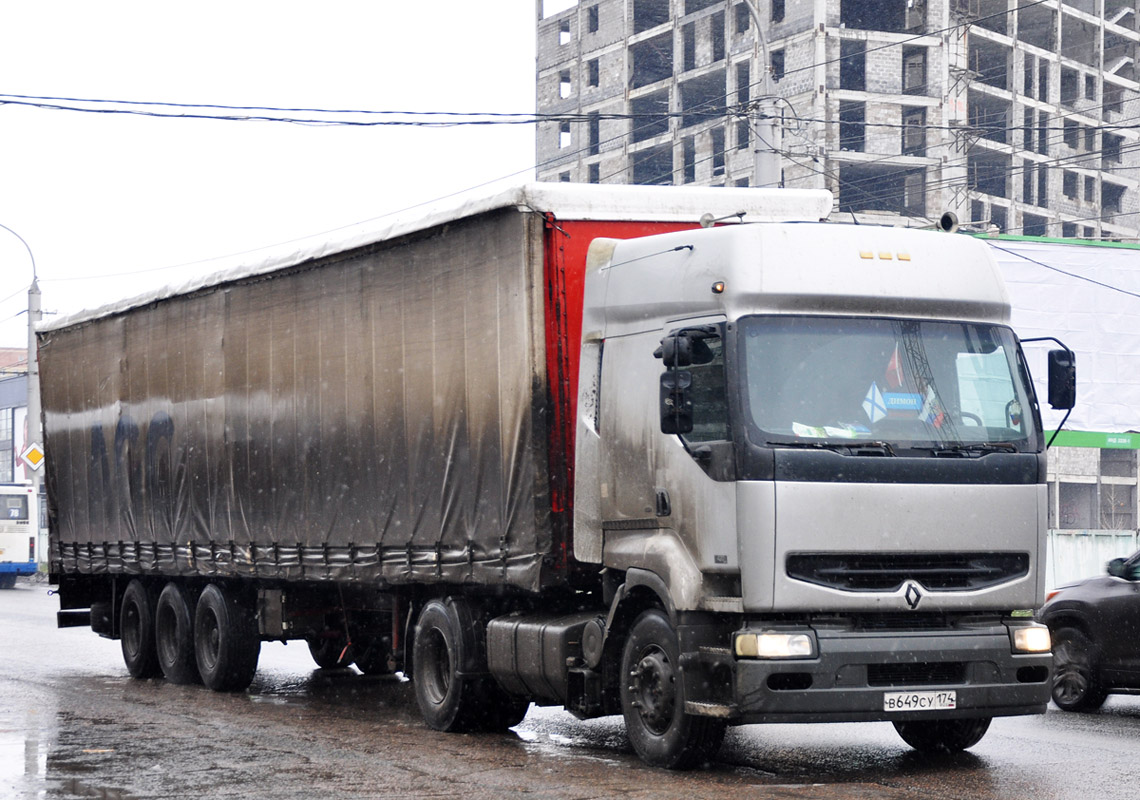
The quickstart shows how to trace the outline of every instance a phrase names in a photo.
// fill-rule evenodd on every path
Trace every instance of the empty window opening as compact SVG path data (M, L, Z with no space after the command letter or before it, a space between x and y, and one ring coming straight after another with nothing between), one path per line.
M563 99L570 98L572 91L571 75L569 71L561 71L559 78L559 97Z
M711 131L712 147L712 173L714 177L719 177L725 175L725 137L723 128L715 128Z
M565 121L560 123L559 128L559 148L564 149L572 146L571 122Z
M734 28L736 33L742 33L746 31L750 28L752 16L746 3L740 2L734 6Z
M1123 88L1115 84L1105 81L1103 91L1103 107L1105 112L1119 113L1122 111L1123 99Z
M588 130L588 155L598 155L600 148L600 116L598 112L590 112L588 116L587 128Z
M750 123L746 120L739 120L736 124L736 137L737 149L746 149L750 143L750 131L751 133Z
M1084 132L1085 146L1085 150L1093 153L1096 149L1096 129L1092 127L1087 127Z
M737 103L742 106L748 103L750 99L750 67L748 62L742 62L736 66L736 83Z
M588 164L587 170L588 174L588 182L594 184L600 183L600 165L597 163Z
M1035 236L1042 237L1047 236L1047 221L1046 217L1025 213L1022 217L1023 222L1021 234L1027 236Z
M902 0L895 2L885 2L881 0L841 0L840 23L848 29L871 30L900 33L906 31L907 19L907 3Z
M1066 222L1062 222L1062 238L1076 238L1078 235L1078 226L1074 223Z
M697 64L696 31L696 27L695 23L690 23L682 27L683 70L686 71L696 68Z
M991 152L983 152L967 156L967 188L972 191L997 197L1008 197L1008 181L1011 169L1011 159L1009 155ZM991 218L996 213L997 207L991 205Z
M686 127L723 117L726 112L726 74L724 69L691 79L680 84L682 116L681 126Z
M1084 185L1084 200L1088 202L1092 202L1095 196L1095 178L1092 176L1085 176L1083 181Z
M1008 227L1008 212L1005 207L997 205L991 205L990 210L990 223L997 227L999 232L1004 233Z
M780 49L771 51L770 57L771 69L771 75L773 80L778 81L784 77L785 71L785 50Z
M1063 138L1066 145L1073 149L1077 149L1081 140L1079 124L1069 119L1065 119L1063 124L1064 128Z
M860 152L864 151L864 140L866 113L865 103L853 101L840 101L839 108L839 146L841 150L846 150Z
M1044 50L1055 51L1055 11L1040 5L1020 7L1017 11L1017 37L1019 41L1036 46Z
M1094 76L1086 74L1084 82L1084 88L1085 99L1090 100L1095 100L1096 94L1096 80Z
M559 45L567 45L571 40L571 24L569 19L565 19L559 22Z
M1006 143L1009 135L1008 127L1011 123L1011 105L1008 101L978 91L970 90L967 96L967 105L968 121L971 127L979 131L983 138L1000 143Z
M1043 101L1049 101L1049 72L1050 66L1049 62L1044 59L1039 59L1038 64L1038 97Z
M1108 181L1102 181L1101 190L1101 206L1103 211L1114 213L1120 213L1123 209L1123 204L1122 202L1125 190L1123 185L1114 184Z
M923 170L909 170L901 173L897 166L864 164L842 164L839 173L838 206L841 212L882 211L911 215L924 215L925 203L924 197L925 175Z
M1121 163L1121 157L1123 137L1105 132L1102 132L1102 160L1109 163Z
M1024 64L1024 78L1023 93L1026 98L1032 99L1036 97L1035 91L1034 78L1035 71L1033 67L1034 58L1026 54ZM1062 75L1062 98L1064 95L1064 90L1065 82L1064 75ZM971 64L975 62L973 48L971 48Z
M566 172L561 172L559 175L559 182L571 182L571 175L568 171Z
M1080 99L1080 89L1081 77L1079 72L1070 68L1062 67L1060 74L1060 94L1059 99L1061 104L1071 107Z
M640 185L673 185L673 148L671 143L665 143L631 154L632 163L633 183Z
M771 22L783 22L785 15L785 0L771 0Z
M866 42L859 40L842 40L840 44L840 88L855 91L864 91L866 87L865 75L866 69L865 56Z
M631 100L632 124L632 138L634 142L644 141L669 131L669 95L667 89Z
M1078 199L1079 187L1079 175L1073 171L1064 170L1062 178L1062 191L1065 198L1072 200Z
M682 172L682 181L686 184L690 184L696 182L696 147L695 138L690 136L683 139L682 144L683 165Z
M587 32L591 33L595 33L599 31L599 9L598 5L594 5L587 8L586 12Z
M632 76L632 87L637 88L670 78L673 72L673 43L671 34L667 33L635 44L629 48Z
M1045 163L1038 164L1036 173L1037 179L1037 200L1036 204L1041 207L1047 207L1048 203L1048 184L1049 166Z
M1100 35L1099 26L1095 23L1089 23L1072 15L1062 14L1062 20L1061 41L1060 52L1068 58L1094 68L1098 67L1100 51ZM1106 68L1110 65L1111 59L1106 48L1105 57Z
M717 12L711 16L710 21L711 28L712 56L713 63L723 60L725 57L725 26L724 21L725 17L723 12Z
M633 0L633 12L634 32L638 33L661 25L669 21L671 0Z
M926 156L926 108L903 108L902 153L907 155Z
M1037 152L1046 156L1049 151L1049 139L1050 133L1048 124L1049 116L1045 111L1038 114L1037 143Z
M587 85L590 87L598 87L600 79L599 59L591 59L586 63L587 71Z
M905 174L903 178L903 208L906 213L917 216L925 216L925 171L916 171Z

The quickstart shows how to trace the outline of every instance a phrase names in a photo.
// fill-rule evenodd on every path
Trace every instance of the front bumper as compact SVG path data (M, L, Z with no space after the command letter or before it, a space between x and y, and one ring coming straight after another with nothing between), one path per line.
M1052 654L1021 654L1012 652L1009 632L1004 624L961 630L867 632L863 631L814 629L818 652L810 659L769 660L738 658L731 651L704 647L690 662L685 677L687 712L722 717L738 724L769 722L833 722L1006 716L1043 713L1050 697ZM954 690L956 698L955 708L946 710L884 711L884 695L888 692L925 691Z

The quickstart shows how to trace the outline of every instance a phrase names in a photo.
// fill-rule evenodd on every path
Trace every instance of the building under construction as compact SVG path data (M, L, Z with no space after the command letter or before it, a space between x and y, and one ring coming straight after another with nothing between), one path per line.
M650 184L755 185L774 181L790 187L831 189L842 213L927 225L949 210L973 226L1012 234L1134 240L1140 230L1140 129L1136 56L1140 38L1136 0L580 0L576 3L537 0L537 111L552 118L540 124L536 143L540 180ZM776 170L758 173L756 151L779 153Z

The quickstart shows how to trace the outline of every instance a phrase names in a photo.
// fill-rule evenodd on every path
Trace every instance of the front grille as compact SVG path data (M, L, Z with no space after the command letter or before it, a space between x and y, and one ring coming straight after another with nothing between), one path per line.
M836 589L859 592L889 592L898 590L908 581L914 581L930 591L962 591L986 588L1026 576L1029 568L1029 553L957 552L933 552L928 553L819 553L789 554L786 563L786 572L790 578Z
M961 684L965 680L966 664L961 662L921 662L917 663L885 664L873 664L867 666L868 674L867 681L869 686L885 687L894 686Z

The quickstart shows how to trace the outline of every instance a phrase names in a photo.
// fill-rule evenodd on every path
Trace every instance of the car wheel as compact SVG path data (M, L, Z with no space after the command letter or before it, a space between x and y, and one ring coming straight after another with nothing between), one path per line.
M1076 628L1062 627L1053 632L1054 670L1052 689L1052 697L1055 704L1064 711L1092 711L1103 705L1108 693L1101 687L1097 676L1095 647L1086 635Z

